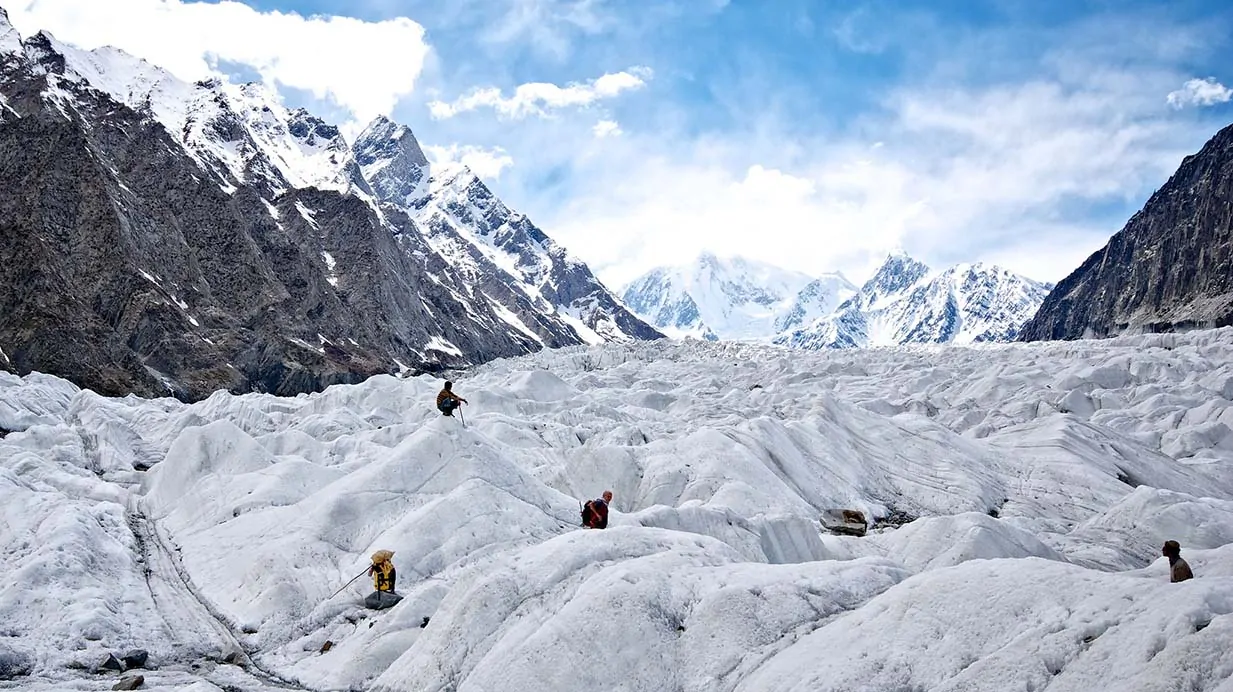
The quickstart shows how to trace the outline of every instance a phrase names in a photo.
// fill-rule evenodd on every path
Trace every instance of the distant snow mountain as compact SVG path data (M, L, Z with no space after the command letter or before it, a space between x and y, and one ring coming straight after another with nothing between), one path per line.
M833 313L804 328L781 334L774 339L777 344L806 349L847 348L915 343L965 343L1014 340L1023 325L1033 316L1052 288L1051 284L1036 282L996 266L981 264L960 264L938 273L932 272L928 266L899 251L889 256L875 275Z
M913 343L961 343L1014 340L1021 326L1030 319L1053 286L1028 279L998 267L978 263L957 265L938 273L901 251L895 251L859 290L839 272L816 277L740 258L722 259L706 252L690 265L654 269L628 285L622 292L627 306L671 336L709 339L770 340L777 344L808 349L861 347Z
M289 109L264 85L208 80L191 83L113 47L84 51L41 32L22 41L0 8L0 160L13 161L0 174L0 339L3 370L52 372L101 392L200 398L217 389L297 393L374 374L459 367L551 347L663 337L624 306L593 274L524 216L510 209L464 165L432 165L409 128L379 117L352 143L334 126L302 109Z
M753 339L767 337L791 328L806 325L816 318L830 313L857 289L839 273L817 277L742 258L720 258L710 253L703 253L689 265L656 268L631 283L621 292L625 303L637 313L672 336L691 336L708 339Z

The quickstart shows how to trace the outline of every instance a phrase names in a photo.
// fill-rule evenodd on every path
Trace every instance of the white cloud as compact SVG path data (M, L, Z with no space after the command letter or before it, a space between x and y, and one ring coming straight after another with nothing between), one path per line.
M623 133L618 122L610 120L601 120L595 124L592 130L593 134L598 138L613 137L619 136Z
M26 36L45 29L60 39L87 49L110 44L165 68L183 79L195 80L216 72L219 63L234 63L254 70L266 82L311 92L316 98L331 99L361 120L391 112L398 100L412 92L429 51L422 26L404 17L374 23L338 16L304 17L294 13L262 12L232 0L215 3L163 0L9 0L5 3L13 24Z
M509 98L502 96L501 90L494 87L477 89L451 103L434 101L428 105L433 118L443 119L488 106L504 117L519 118L529 115L545 115L547 111L570 107L587 106L599 100L614 97L625 91L643 87L652 74L650 68L634 67L627 71L606 74L598 78L582 83L572 83L563 87L548 83L529 83L518 86Z
M477 176L486 180L497 180L505 168L513 166L514 160L505 150L499 147L488 149L479 146L453 144L448 146L427 146L423 147L427 156L436 164L460 163L466 166Z
M482 39L488 42L502 44L520 43L536 50L563 57L568 54L572 46L574 33L597 34L612 26L616 19L602 1L590 0L507 0L507 10L483 32ZM492 10L485 5L483 11L489 14Z
M1211 77L1204 79L1191 79L1185 82L1181 89L1170 92L1167 96L1167 102L1175 108L1179 109L1189 106L1209 106L1229 102L1233 97L1233 90L1225 86Z
M1044 281L1058 281L1120 228L1130 214L1091 215L1091 206L1129 205L1160 185L1212 132L1204 123L1180 123L1159 108L1159 87L1176 81L1174 73L1121 73L1107 70L1086 73L1082 82L1048 78L989 86L916 86L892 92L885 103L886 116L865 120L861 129L842 137L820 136L811 140L788 136L772 124L755 124L747 131L694 139L670 130L632 133L599 147L563 137L560 127L534 144L538 160L556 145L561 161L535 165L570 165L570 190L548 190L530 211L538 224L591 265L612 285L620 285L656 265L686 261L705 248L720 254L738 254L809 272L840 270L859 281L888 249L900 244L929 263L990 260ZM578 135L594 141L589 127Z

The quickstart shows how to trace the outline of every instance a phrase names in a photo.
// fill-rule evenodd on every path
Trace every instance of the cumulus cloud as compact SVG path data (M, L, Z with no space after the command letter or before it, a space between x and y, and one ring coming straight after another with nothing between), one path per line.
M25 35L46 29L62 40L88 49L110 44L165 68L182 79L195 80L220 71L220 65L238 65L256 72L264 82L307 91L320 99L330 99L362 120L391 111L399 100L413 91L429 51L423 27L406 17L375 22L335 16L304 16L276 11L263 12L230 0L214 3L173 0L116 0L83 2L79 0L8 0L5 4L13 24Z
M1233 90L1225 86L1212 77L1204 79L1191 79L1185 82L1182 88L1171 92L1167 96L1167 102L1177 110L1188 106L1209 106L1229 102L1233 97Z
M425 153L434 164L459 163L466 166L477 176L486 180L497 180L505 168L513 166L514 160L503 148L495 147L490 149L478 146L453 144L448 146L438 146L432 145L424 147Z
M550 111L570 107L586 106L603 99L612 98L626 91L644 87L653 74L649 68L635 67L625 71L605 74L599 78L580 83L572 83L563 87L549 83L529 83L518 86L510 97L503 96L500 89L493 87L477 89L452 102L434 101L429 104L430 113L436 119L446 119L462 113L482 108L493 108L501 117L520 118L530 115L545 115Z
M593 134L598 138L613 137L621 135L623 131L621 129L618 122L610 120L601 120L595 124L592 130Z
M1151 88L1173 83L1173 74L1118 73L1106 70L1075 83L1056 78L988 85L914 85L890 91L883 116L868 121L865 133L812 138L788 137L771 124L760 124L744 134L690 139L677 133L644 131L612 141L602 151L567 142L575 186L562 205L559 190L544 200L536 222L597 269L606 282L619 286L659 264L689 261L702 247L720 254L738 254L809 272L841 270L858 281L897 244L932 264L988 260L1041 280L1059 280L1119 229L1130 213L1087 214L1088 206L1108 209L1150 192L1211 134L1203 124L1180 124L1160 108Z

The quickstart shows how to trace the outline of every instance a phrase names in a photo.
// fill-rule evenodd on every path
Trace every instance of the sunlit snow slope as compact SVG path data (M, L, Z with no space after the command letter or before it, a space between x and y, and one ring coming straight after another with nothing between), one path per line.
M21 689L110 689L116 675L90 673L110 652L140 646L152 652L146 687L195 690L252 689L499 691L1083 690L1233 690L1233 329L1088 342L805 352L729 343L641 343L568 349L492 363L456 380L467 399L466 427L431 410L439 380L380 377L295 398L219 394L191 406L171 400L105 399L48 376L0 377L0 475L0 674ZM386 612L364 610L367 576L331 599L378 548L394 550L403 602ZM865 538L822 534L819 515L828 508L857 508L879 522ZM605 532L577 529L578 500L613 489L615 511ZM1158 548L1167 539L1178 539L1198 578L1172 585Z

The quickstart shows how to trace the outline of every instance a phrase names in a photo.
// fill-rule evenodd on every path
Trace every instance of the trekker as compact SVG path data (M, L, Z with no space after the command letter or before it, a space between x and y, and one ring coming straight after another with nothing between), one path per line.
M1180 544L1174 540L1169 540L1165 542L1161 553L1168 558L1171 569L1171 582L1173 583L1185 581L1193 578L1193 574L1187 562L1180 557Z
M605 529L608 521L608 511L613 495L611 491L607 490L602 493L602 498L588 501L584 506L581 513L582 517L583 526L587 528L598 529Z
M452 411L456 409L460 404L468 404L467 400L452 391L452 382L448 381L444 383L444 387L437 396L436 404L438 408L444 416L452 416Z
M374 589L379 592L391 592L395 591L396 571L392 562L393 551L385 550L379 550L372 555L372 564L367 573L374 578Z

